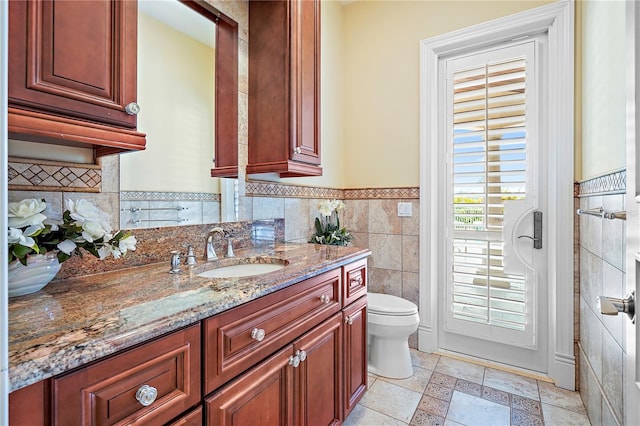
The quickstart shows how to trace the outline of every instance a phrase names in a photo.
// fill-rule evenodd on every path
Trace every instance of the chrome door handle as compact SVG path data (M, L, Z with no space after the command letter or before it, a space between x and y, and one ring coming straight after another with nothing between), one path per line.
M542 237L543 215L541 211L533 211L534 223L534 236L525 235L521 235L517 237L518 239L523 238L527 238L533 240L533 245L535 249L542 249Z

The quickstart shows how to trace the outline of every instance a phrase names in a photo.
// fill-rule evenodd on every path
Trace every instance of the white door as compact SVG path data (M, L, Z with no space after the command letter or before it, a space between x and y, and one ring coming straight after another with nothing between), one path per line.
M543 301L547 300L545 226L545 165L539 159L544 149L544 123L539 112L545 110L544 81L538 64L545 52L546 36L542 35L517 42L512 42L441 60L446 111L445 149L441 150L446 185L443 212L444 237L441 250L442 255L439 295L439 340L441 349L542 372L547 372L547 309Z

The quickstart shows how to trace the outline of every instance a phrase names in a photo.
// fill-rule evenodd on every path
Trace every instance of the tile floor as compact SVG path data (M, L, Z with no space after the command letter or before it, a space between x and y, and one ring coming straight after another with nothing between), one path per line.
M465 426L584 425L590 425L583 403L578 393L557 388L552 384L451 358L412 350L411 354L414 367L414 375L408 379L396 380L370 375L368 391L343 424L349 426L424 425Z

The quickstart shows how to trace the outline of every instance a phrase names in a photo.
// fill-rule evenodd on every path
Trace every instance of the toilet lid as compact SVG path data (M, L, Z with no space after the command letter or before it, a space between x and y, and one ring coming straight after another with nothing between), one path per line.
M367 308L369 312L387 315L411 315L418 312L417 307L415 304L407 300L392 295L375 293L367 293L367 298L368 304Z

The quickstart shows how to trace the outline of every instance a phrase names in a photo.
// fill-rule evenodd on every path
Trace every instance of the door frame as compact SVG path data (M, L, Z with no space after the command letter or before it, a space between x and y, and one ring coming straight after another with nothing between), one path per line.
M626 195L625 204L627 215L625 242L625 253L626 291L635 290L637 296L640 291L638 271L640 247L640 238L638 238L638 229L640 229L640 205L636 197L640 192L640 173L639 169L640 141L640 43L638 39L640 35L640 5L634 0L625 1L626 13L626 71ZM638 365L640 358L638 354L640 350L640 322L634 326L628 321L625 328L626 340L626 347L623 361L624 423L630 425L638 424L640 420L640 409L637 404L640 397L640 369Z
M560 387L573 390L575 386L573 275L574 170L565 163L574 161L574 3L570 0L564 0L541 7L421 41L420 46L420 237L420 301L421 321L418 332L419 350L429 352L439 351L438 332L439 322L437 305L443 258L438 246L444 237L442 227L444 216L442 211L431 206L444 206L444 191L440 190L445 182L444 169L438 164L440 155L438 143L443 136L439 107L443 100L439 99L438 76L440 59L506 41L547 32L549 55L545 67L550 103L546 113L547 131L548 149L540 159L547 162L549 185L546 196L548 205L557 207L546 212L548 228L548 300L539 302L548 304L549 321L548 338L548 371L544 372Z

